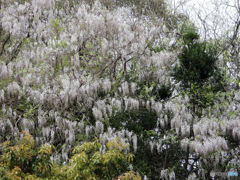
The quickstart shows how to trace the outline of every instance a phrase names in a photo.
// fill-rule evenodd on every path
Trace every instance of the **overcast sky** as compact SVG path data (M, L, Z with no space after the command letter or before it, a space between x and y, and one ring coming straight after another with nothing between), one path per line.
M236 20L236 9L230 6L234 6L238 0L168 0L169 4L170 3L172 8L176 8L178 12L179 11L183 12L183 13L188 15L190 18L199 28L200 33L203 35L205 31L204 32L204 27L202 22L205 21L208 28L210 28L209 35L213 34L214 32L213 30L219 34L223 35L226 31L227 30L231 29L231 28ZM182 1L183 2L182 5L180 5ZM199 21L201 17L202 21Z

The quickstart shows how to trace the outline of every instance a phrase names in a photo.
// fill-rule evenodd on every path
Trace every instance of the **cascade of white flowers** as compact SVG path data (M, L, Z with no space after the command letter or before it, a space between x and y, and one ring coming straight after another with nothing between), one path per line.
M151 54L147 47L147 42L154 42L159 35L166 36L161 31L160 26L156 26L144 18L133 16L130 8L118 8L110 11L97 2L90 8L88 5L80 3L75 9L67 14L62 10L58 10L54 9L55 3L53 0L49 1L43 1L33 0L32 4L27 2L23 4L13 3L6 6L1 14L1 24L4 30L9 32L19 42L24 44L17 56L13 61L7 63L1 62L0 67L1 80L6 81L6 85L0 92L0 101L3 114L8 114L8 120L5 116L1 121L1 132L7 136L11 136L8 132L10 128L12 134L25 130L31 133L37 130L35 128L41 129L36 138L38 143L43 143L47 141L55 144L60 139L64 140L66 144L73 144L78 133L86 134L87 137L94 133L100 137L105 137L103 121L112 116L113 110L116 112L122 109L129 110L139 109L141 102L137 99L132 97L138 87L136 83L125 81L121 82L120 88L115 92L116 97L110 98L108 95L104 100L99 99L97 94L102 88L106 95L111 91L115 80L110 77L119 72L124 66L128 70L132 63L132 58L139 58L139 65L143 67L153 65L160 67L159 72L155 72L156 74L163 74L164 69L162 61L172 60L168 54ZM21 118L21 113L16 108L13 112L8 109L12 106L8 102L13 102L22 103L22 100L32 104L34 109L38 108L36 119ZM77 122L69 111L68 114L67 109L73 105L77 105L80 111L86 108L92 112L96 123L91 125L86 125L83 121L89 121L89 117L84 113ZM126 140L130 142L133 141L133 146L135 152L137 149L137 136L128 133ZM67 145L61 154L66 158L66 154L70 149ZM112 131L109 136L114 136L122 134L117 131ZM144 73L139 74L139 78L147 77L150 74ZM105 78L99 78L99 76L106 73ZM145 59L149 59L150 64L145 62ZM8 51L10 52L13 47L9 47ZM97 65L99 72L95 70ZM17 127L23 127L17 131Z
M104 146L108 141L118 137L123 142L130 144L135 153L138 148L138 136L127 129L117 130L111 127L104 127L105 123L118 112L125 111L134 111L144 107L149 111L155 112L158 118L154 131L162 137L158 139L149 139L145 146L153 152L160 153L169 147L165 141L176 135L181 139L181 146L183 150L189 149L194 156L200 156L201 164L212 162L216 165L220 162L224 165L226 158L226 154L229 150L227 136L232 137L235 141L240 141L239 101L240 92L233 92L223 101L227 103L218 103L210 109L203 112L200 118L193 117L187 106L190 100L187 96L183 98L179 96L173 97L166 101L151 99L146 100L135 94L140 88L136 82L128 82L122 78L125 74L137 60L137 73L133 75L141 82L152 77L156 83L163 84L171 83L177 87L171 79L169 70L176 59L176 53L165 51L157 53L151 52L148 47L150 42L157 45L163 38L170 39L163 31L163 25L156 24L143 16L135 17L130 8L123 7L109 10L97 2L91 7L83 3L79 3L70 12L62 9L55 9L55 0L33 0L31 4L26 2L22 4L15 3L9 4L1 11L0 22L3 29L14 37L13 42L21 42L21 47L17 56L10 61L0 60L0 134L4 137L0 141L18 136L24 130L35 134L37 143L51 142L56 145L62 143L64 147L59 154L54 154L53 158L67 160L72 146L83 141L78 135L86 139L97 136L102 144L101 152L105 152ZM161 177L175 179L175 173L167 169L161 171ZM239 162L238 157L233 154L239 152L239 148L231 149L233 156L231 163ZM16 47L16 43L12 43L5 51L12 54ZM175 134L170 133L163 136L159 131L172 129ZM31 104L31 110L27 111L23 108L27 104ZM190 138L191 124L192 120L194 136ZM188 179L196 179L196 174L192 173ZM204 174L204 170L200 168L201 174ZM172 116L166 115L171 112ZM155 71L151 71L154 66Z

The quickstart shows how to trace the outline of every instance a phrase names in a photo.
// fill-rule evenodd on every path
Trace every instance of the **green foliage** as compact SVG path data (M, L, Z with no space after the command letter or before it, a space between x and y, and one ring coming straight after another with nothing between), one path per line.
M172 136L168 137L164 140L162 136L167 133L163 133L158 139L162 139L162 145L168 148L161 148L159 152L155 149L151 152L150 147L149 149L149 144L147 144L141 139L139 139L138 144L138 149L136 153L135 154L135 158L133 163L134 167L136 167L141 174L145 174L150 179L159 179L161 170L166 168L167 167L170 171L170 169L174 171L176 175L176 179L183 179L187 176L187 172L182 165L182 157L184 157L186 153L181 149L180 144L180 139L176 136ZM154 135L152 137L156 136L156 134L155 133L151 134L151 131L147 131L147 135ZM145 139L146 135L143 136Z
M129 145L120 141L120 139L116 139L109 141L106 145L106 152L100 152L101 145L97 139L92 142L87 142L79 146L76 146L73 151L73 155L70 160L68 165L58 165L50 161L50 157L53 153L54 147L49 144L45 144L38 148L35 142L30 134L23 132L24 136L13 145L11 145L11 142L7 141L2 144L2 154L0 158L0 173L1 179L9 179L13 180L20 179L68 179L72 180L75 179L111 179L127 171L128 164L133 161L133 155L129 153L128 154L124 153L129 149ZM140 177L133 173L129 173L134 177Z
M155 86L153 89L153 93L154 93L156 98L154 99L157 100L165 100L171 97L172 93L172 90L171 85L166 84L166 85L164 84L160 86Z
M29 120L33 120L35 113L38 107L39 106L35 106L30 103L25 103L27 104L21 104L19 105L19 109L23 110L24 112L23 116Z
M55 18L57 19L51 21L54 35L56 35L57 39L58 38L60 34L63 30L63 26L62 28L61 23L60 19Z
M158 46L153 46L153 45L149 43L148 47L150 51L156 53L160 52L167 49L165 48L167 47L162 46L164 45Z
M132 111L124 111L118 112L108 120L111 126L117 129L121 129L122 128L127 129L136 133L139 134L143 133L146 130L150 130L154 129L155 126L157 121L157 116L155 112L149 112L147 109L143 108L138 109L140 110Z
M186 44L190 44L195 42L193 41L197 41L199 38L200 37L196 31L196 30L193 26L189 25L184 25L183 28L183 32L182 37L185 45Z
M99 151L101 144L96 140L92 142L87 142L79 146L75 147L73 151L74 155L72 157L68 166L63 168L67 168L66 177L68 179L111 179L122 173L126 171L129 162L133 161L133 154L127 154L123 153L129 148L128 145L122 142L118 139L113 140L108 142L106 146L107 150L103 153Z
M165 100L171 97L172 93L172 88L170 84L158 84L158 83L151 80L147 81L139 82L138 84L139 88L136 91L136 95L143 99L148 100L154 99L155 100Z
M7 78L8 79L0 80L0 89L3 89L7 87L9 83L13 82L12 81L11 79Z
M182 36L183 42L182 49L178 57L179 59L179 64L174 67L172 75L177 83L180 83L180 86L184 93L188 94L192 103L201 107L205 107L213 104L215 96L218 91L224 91L224 82L225 84L224 76L224 72L215 65L218 59L217 54L217 50L211 43L205 42L200 42L199 37L194 27L185 25L183 29Z
M120 180L141 180L141 177L137 174L135 173L137 172L132 171L128 171L130 172L127 172L120 176L115 179Z
M11 146L11 142L7 141L2 144L2 151L3 153L0 159L1 159L0 168L0 175L5 179L21 179L28 176L32 174L36 175L36 177L46 177L50 175L51 175L51 170L52 164L50 160L50 157L52 154L53 147L51 145L47 144L42 145L40 148L37 147L31 135L25 132L24 131L24 136L19 140L15 143L17 144Z
M175 66L174 70L173 71L173 75L175 79L177 82L181 82L181 85L185 88L190 88L192 84L197 85L201 85L214 75L214 73L217 69L216 64L217 58L217 54L215 48L205 42L199 42L198 37L199 39L199 35L192 29L187 28L183 33L183 47L181 52L178 57L179 57L180 64Z
M178 178L186 177L187 173L182 166L182 159L185 155L185 153L180 147L180 139L176 136L162 137L166 134L171 133L174 135L174 132L169 130L170 127L168 125L163 129L159 129L158 133L154 129L156 126L157 118L158 118L156 113L148 110L144 108L141 108L137 111L125 111L117 112L114 116L110 118L110 126L120 130L122 128L132 131L138 135L138 146L137 151L135 154L135 158L133 164L138 170L138 171L152 179L159 179L161 170L167 167L182 175L182 176ZM161 139L163 144L164 144L169 148L163 149L159 152L155 149L152 153L148 143L149 139L153 140L157 140Z

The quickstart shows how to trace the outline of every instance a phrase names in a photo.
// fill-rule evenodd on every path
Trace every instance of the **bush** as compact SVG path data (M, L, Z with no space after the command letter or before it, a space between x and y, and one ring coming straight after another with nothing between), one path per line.
M100 151L103 147L97 139L92 142L86 142L80 146L76 146L73 151L73 155L67 165L58 165L50 160L54 147L49 144L44 144L38 149L35 142L30 134L23 132L24 136L13 145L8 140L2 144L3 153L0 159L1 160L0 167L0 176L4 179L20 179L24 178L29 179L39 179L43 178L60 179L111 179L127 171L129 163L133 161L133 154L127 153L129 149L129 145L117 139L110 140L106 145L106 150ZM132 178L136 176L130 173Z
M36 177L47 177L51 175L52 162L50 160L50 156L52 155L53 151L53 146L46 144L42 145L39 149L36 145L31 135L26 132L22 132L24 136L13 145L8 141L4 142L2 145L3 153L0 159L2 163L0 165L2 176L8 179L20 179L25 177L31 174L36 175Z

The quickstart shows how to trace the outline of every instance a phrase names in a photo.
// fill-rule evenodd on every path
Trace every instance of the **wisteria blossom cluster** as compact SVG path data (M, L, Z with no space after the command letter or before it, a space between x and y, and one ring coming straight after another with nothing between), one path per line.
M5 8L2 14L1 24L3 29L24 44L17 56L12 62L1 62L1 80L6 81L6 85L1 89L1 97L2 113L9 115L0 122L4 124L1 128L1 132L6 135L5 138L10 138L8 128L10 128L12 133L17 135L22 130L26 130L32 132L37 132L35 128L39 129L36 138L38 143L48 141L52 143L61 137L69 145L73 144L77 133L82 133L88 136L93 133L102 135L104 128L102 121L113 115L113 109L121 110L122 108L126 110L139 109L139 99L129 97L134 95L137 87L136 83L132 82L123 81L116 91L114 99L107 95L112 90L113 86L117 82L115 76L123 69L128 72L133 59L138 59L138 68L146 68L152 64L162 68L155 73L160 73L164 67L160 64L172 59L170 53L152 54L148 49L148 43L154 42L157 37L161 35L161 27L155 25L150 23L144 18L138 18L132 15L130 8L120 8L110 11L97 2L91 8L85 4L81 4L75 8L76 10L67 14L62 10L54 9L54 1L33 1L32 4L26 2L23 4L14 3ZM30 103L34 110L33 119L24 118L18 107L13 107L12 104ZM91 111L97 124L88 124L89 118L85 112L81 113L81 119L75 119L78 112L84 109ZM99 99L98 93L102 89L106 95L105 99ZM136 75L139 79L148 74L141 73ZM68 111L70 107L79 108L73 112ZM147 66L145 58L148 59Z
M177 91L178 84L171 79L171 69L173 64L177 62L177 50L173 52L162 50L158 52L150 50L152 46L162 46L163 41L168 42L175 38L165 32L166 28L164 22L158 23L145 16L137 16L132 12L133 7L117 7L110 10L97 1L91 6L81 1L70 9L62 9L56 6L57 1L51 0L34 0L22 3L2 3L1 16L1 27L9 38L4 45L0 58L0 142L11 139L18 138L23 130L31 133L38 144L51 143L57 147L57 152L52 156L53 160L67 162L73 147L97 136L102 145L100 152L105 152L107 142L118 137L122 142L130 144L128 151L137 153L140 145L151 152L153 157L169 156L165 152L171 152L179 148L181 153L189 151L190 157L183 156L178 162L190 172L189 179L205 178L205 166L210 166L211 171L219 171L219 164L226 165L233 168L240 167L239 157L240 125L239 116L240 110L239 101L240 93L233 91L221 96L223 103L216 101L215 105L203 111L201 117L195 117L188 108L189 100L188 96L182 97ZM157 116L147 132L148 136L127 128L128 119L122 119L121 127L114 127L112 121L122 113L136 112L141 113L143 109ZM159 162L160 166L159 177L166 179L175 179L177 174L163 162ZM170 86L172 93L166 98L156 98L155 89ZM236 144L228 144L231 138ZM143 122L142 116L135 121ZM149 118L143 121L151 121Z

